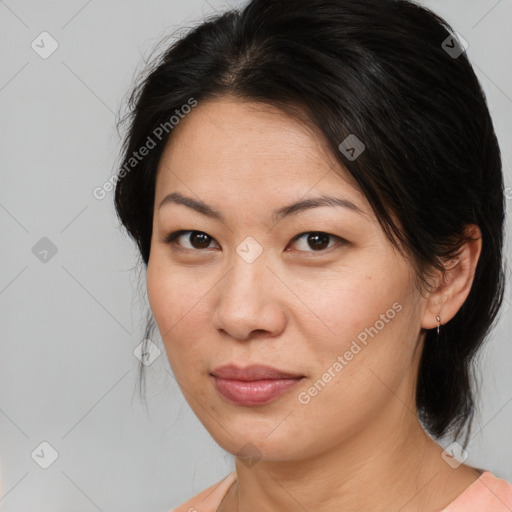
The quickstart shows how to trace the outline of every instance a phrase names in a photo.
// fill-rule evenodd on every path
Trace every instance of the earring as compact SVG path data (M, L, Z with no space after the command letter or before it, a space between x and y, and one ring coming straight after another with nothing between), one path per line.
M436 321L438 322L437 329L437 335L439 336L440 323L441 319L440 321L440 317L438 314L436 317Z

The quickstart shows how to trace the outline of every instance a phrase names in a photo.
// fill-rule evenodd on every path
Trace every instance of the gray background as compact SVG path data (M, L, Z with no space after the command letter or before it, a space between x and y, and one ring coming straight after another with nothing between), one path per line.
M39 2L0 0L0 98L2 130L0 140L1 175L0 200L1 257L0 264L0 474L2 511L125 511L165 512L233 470L232 456L216 445L188 407L172 377L164 353L148 369L147 409L137 392L138 362L131 351L142 341L146 289L140 285L135 248L119 228L114 212L111 191L103 201L93 198L92 189L103 184L115 169L120 142L115 128L116 114L123 104L135 73L141 69L156 41L182 26L191 26L213 10L236 4L197 0L184 3L169 0L131 1L68 0ZM423 2L446 18L469 43L468 54L485 91L502 149L507 184L511 183L512 99L512 0L437 0ZM512 313L509 293L500 319L481 356L482 387L481 404L469 450L469 463L512 481L512 346L509 335ZM46 440L58 453L58 459L47 469L42 469L30 455ZM30 45L44 30L50 33L60 46L45 60ZM46 236L58 250L43 263L33 252L33 246Z

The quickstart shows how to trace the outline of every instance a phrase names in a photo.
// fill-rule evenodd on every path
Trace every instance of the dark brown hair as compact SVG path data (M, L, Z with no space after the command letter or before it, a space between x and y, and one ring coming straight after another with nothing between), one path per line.
M199 102L229 94L245 99L275 105L289 112L299 109L323 136L369 202L392 244L405 247L422 283L433 269L442 269L444 261L456 255L464 240L464 226L478 224L482 234L482 250L469 296L453 319L442 326L439 338L435 329L427 331L420 365L416 397L419 416L426 430L436 438L453 432L456 438L467 427L466 445L474 410L474 357L493 324L503 298L504 276L502 257L504 215L505 211L501 155L486 99L465 52L447 22L428 9L407 0L251 0L244 8L232 10L209 18L178 39L162 53L135 87L129 101L128 129L124 142L120 175L115 187L115 207L120 220L138 246L143 262L147 267L151 242L156 170L164 147L173 130L166 131L153 149L128 172L125 166L156 128L163 125L192 98ZM338 147L352 133L366 145L359 157L351 161ZM146 338L155 326L149 314Z

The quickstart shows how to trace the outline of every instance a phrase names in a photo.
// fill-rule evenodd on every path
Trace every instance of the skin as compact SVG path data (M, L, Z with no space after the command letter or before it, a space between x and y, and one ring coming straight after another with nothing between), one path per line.
M174 375L195 414L219 445L235 456L247 442L255 447L253 463L236 456L237 480L220 504L219 512L320 510L327 511L440 511L476 480L480 472L464 464L453 470L441 457L442 449L423 429L417 419L414 397L417 369L426 330L437 327L436 314L444 324L454 316L469 293L481 248L480 232L476 226L467 227L478 239L465 245L444 279L438 275L429 292L420 293L412 265L390 244L367 202L316 131L271 106L225 97L198 104L175 128L160 161L156 183L153 231L147 274L148 297ZM210 371L227 363L265 364L303 375L302 382L266 406L248 407L233 405L217 392ZM353 340L397 303L402 307L362 348L306 405L298 400L299 393L307 391L349 349ZM321 206L272 222L271 212L298 200L322 194L345 198L359 206L363 215L342 207ZM183 205L168 203L159 209L161 200L172 191L206 202L224 215L224 222L207 217ZM235 249L250 235L264 248L262 254L249 264ZM296 235L311 232L326 233L328 246L319 250L304 237L293 241ZM170 244L164 238L178 230L197 230L211 237L198 240L186 233Z

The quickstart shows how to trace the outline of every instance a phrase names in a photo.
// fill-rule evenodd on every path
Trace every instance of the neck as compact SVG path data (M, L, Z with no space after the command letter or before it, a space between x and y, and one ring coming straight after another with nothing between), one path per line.
M442 448L424 431L413 412L395 399L396 404L383 410L384 416L364 430L312 458L289 461L275 461L261 460L250 468L240 459L236 459L237 481L224 500L219 512L247 512L307 510L335 511L382 512L398 509L402 512L431 511L441 510L460 494L479 475L472 468L462 465L455 471L441 458Z

